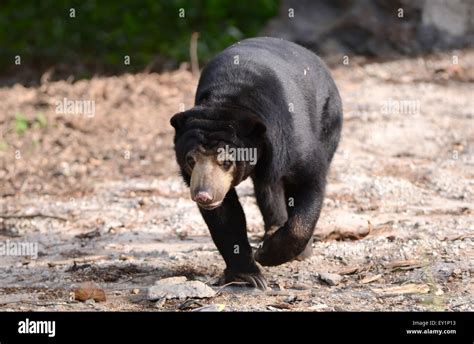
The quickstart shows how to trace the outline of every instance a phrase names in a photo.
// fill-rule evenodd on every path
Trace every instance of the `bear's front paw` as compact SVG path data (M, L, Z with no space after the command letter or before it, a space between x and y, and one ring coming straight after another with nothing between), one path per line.
M262 289L260 290L265 290L269 289L267 282L263 275L259 272L234 272L226 271L223 277L223 281L225 284L233 282L242 282L250 285L255 288Z

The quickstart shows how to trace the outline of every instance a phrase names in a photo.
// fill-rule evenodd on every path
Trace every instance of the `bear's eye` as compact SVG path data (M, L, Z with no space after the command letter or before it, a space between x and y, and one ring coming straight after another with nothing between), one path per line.
M222 166L226 171L230 169L230 168L233 164L234 163L230 160L225 160L224 162L223 160Z
M190 169L194 168L195 164L195 159L191 156L187 156L186 158L186 162Z

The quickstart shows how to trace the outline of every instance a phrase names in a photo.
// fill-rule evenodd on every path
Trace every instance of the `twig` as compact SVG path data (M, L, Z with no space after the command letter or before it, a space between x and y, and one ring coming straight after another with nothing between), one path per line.
M29 304L39 306L49 306L66 305L79 303L79 302L74 300L74 301L55 302L51 302L35 301L21 301L18 303L22 303Z
M224 285L219 289L216 291L215 296L216 296L225 288L230 285L236 284L239 285L247 285L250 283L246 282L242 282L232 281L234 282L230 282Z
M109 258L108 256L104 255L98 255L94 256L86 256L77 258L73 258L57 261L51 261L47 262L48 266L51 267L65 265L73 264L73 266L78 264L82 264L99 261L102 260L108 260Z
M46 218L54 219L64 221L68 221L68 219L64 217L56 215L52 215L40 213L34 213L32 214L0 214L0 218L7 219L23 219L21 218L27 219L39 217Z
M199 33L197 32L193 32L191 36L190 45L190 52L191 66L192 74L196 76L199 74L199 65L197 53L197 42L199 37Z
M217 276L213 276L215 277L212 277L205 282L204 283L204 284L209 285L209 283L211 283L211 285L214 284L210 282L214 282L218 282L220 278Z

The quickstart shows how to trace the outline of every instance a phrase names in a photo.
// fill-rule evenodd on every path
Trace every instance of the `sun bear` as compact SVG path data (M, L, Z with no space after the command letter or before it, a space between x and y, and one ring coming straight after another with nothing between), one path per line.
M195 97L195 105L192 109L173 115L170 123L175 129L174 141L176 156L184 181L189 186L192 200L196 202L216 245L226 264L223 282L242 281L262 289L268 288L257 262L264 266L278 265L310 254L313 234L322 207L327 173L339 141L343 118L341 100L336 86L325 63L312 52L294 43L276 38L260 37L243 40L222 51L207 64L201 74ZM256 202L263 216L265 234L261 244L254 254L247 238L245 215L234 187L249 177L253 180Z

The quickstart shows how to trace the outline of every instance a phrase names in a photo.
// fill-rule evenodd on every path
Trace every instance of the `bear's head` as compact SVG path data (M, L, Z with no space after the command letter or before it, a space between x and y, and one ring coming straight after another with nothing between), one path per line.
M229 190L237 185L251 174L263 153L264 139L266 128L263 122L256 116L247 111L226 107L204 107L198 106L187 111L179 113L173 116L170 121L176 132L174 140L177 160L184 178L190 187L191 197L202 209L211 210L220 206Z

